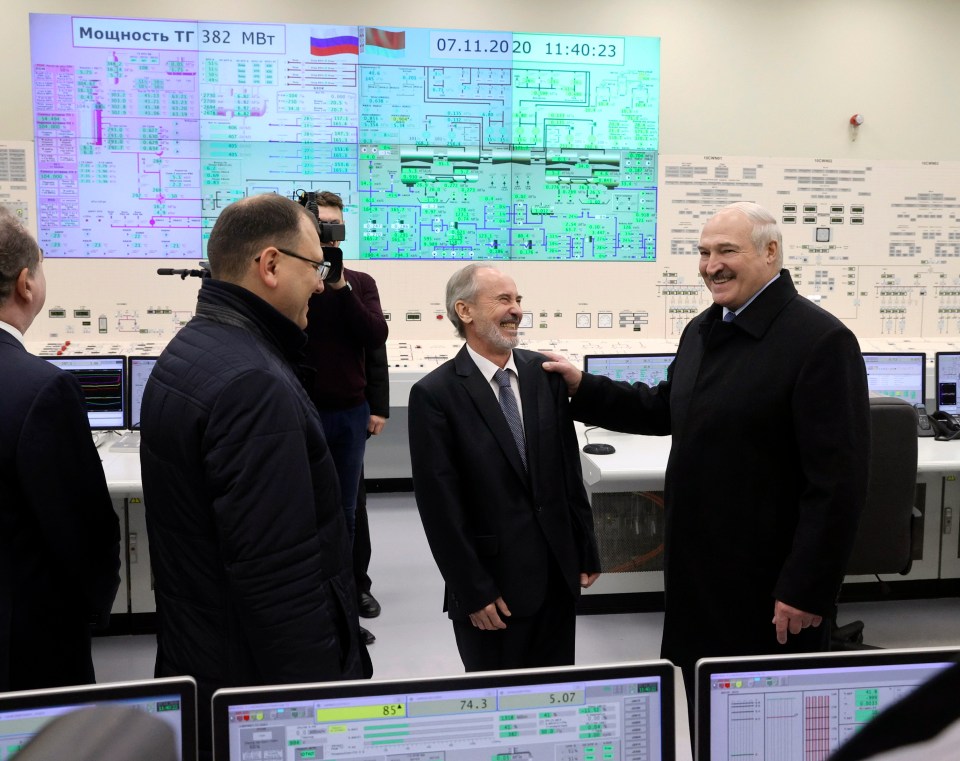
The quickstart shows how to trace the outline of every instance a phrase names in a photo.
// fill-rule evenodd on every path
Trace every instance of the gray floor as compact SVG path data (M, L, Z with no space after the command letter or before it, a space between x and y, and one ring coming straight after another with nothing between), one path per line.
M441 611L443 585L426 543L411 494L370 495L368 504L374 553L371 568L373 592L383 607L382 616L364 623L378 638L370 649L376 678L383 679L463 673L449 622ZM856 619L865 621L867 642L881 647L960 646L960 598L932 600L893 601L841 605L840 623ZM577 664L649 659L658 657L663 613L579 616L577 636ZM98 637L93 643L98 682L151 678L156 645L154 636ZM685 730L686 721L677 722Z

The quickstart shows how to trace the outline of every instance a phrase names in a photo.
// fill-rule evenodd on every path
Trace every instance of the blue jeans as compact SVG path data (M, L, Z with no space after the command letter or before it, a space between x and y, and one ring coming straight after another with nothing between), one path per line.
M351 409L332 411L319 411L326 439L333 459L340 483L341 493L341 501L352 547L355 531L355 519L356 503L367 435L367 430L370 414L369 404L365 401L360 405Z

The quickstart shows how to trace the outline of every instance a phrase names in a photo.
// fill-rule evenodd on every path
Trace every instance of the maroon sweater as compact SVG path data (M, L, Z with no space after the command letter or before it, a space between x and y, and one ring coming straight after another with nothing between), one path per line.
M353 290L346 288L335 290L328 285L321 294L313 294L309 303L306 352L308 365L316 371L307 381L307 390L319 410L346 410L359 405L364 401L366 387L365 352L383 346L388 334L388 327L383 315L375 281L369 274L352 270L345 270L346 278Z

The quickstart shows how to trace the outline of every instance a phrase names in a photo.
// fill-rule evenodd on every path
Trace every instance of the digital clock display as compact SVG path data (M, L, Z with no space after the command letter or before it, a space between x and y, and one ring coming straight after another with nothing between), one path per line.
M533 34L496 32L448 32L435 30L430 33L431 57L445 59L487 59L522 62L574 63L588 61L592 63L623 66L625 58L625 37Z

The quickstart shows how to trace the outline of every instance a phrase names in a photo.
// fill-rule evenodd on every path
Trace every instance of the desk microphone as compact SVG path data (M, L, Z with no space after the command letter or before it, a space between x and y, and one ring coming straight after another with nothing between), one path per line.
M613 445L606 443L588 443L581 449L585 453L595 455L607 455L615 453L615 448Z
M590 443L588 438L588 443L582 447L582 451L587 454L596 455L607 455L615 453L615 448L613 445L606 443ZM590 431L594 430L599 426L593 426L588 428L584 431L585 439Z

